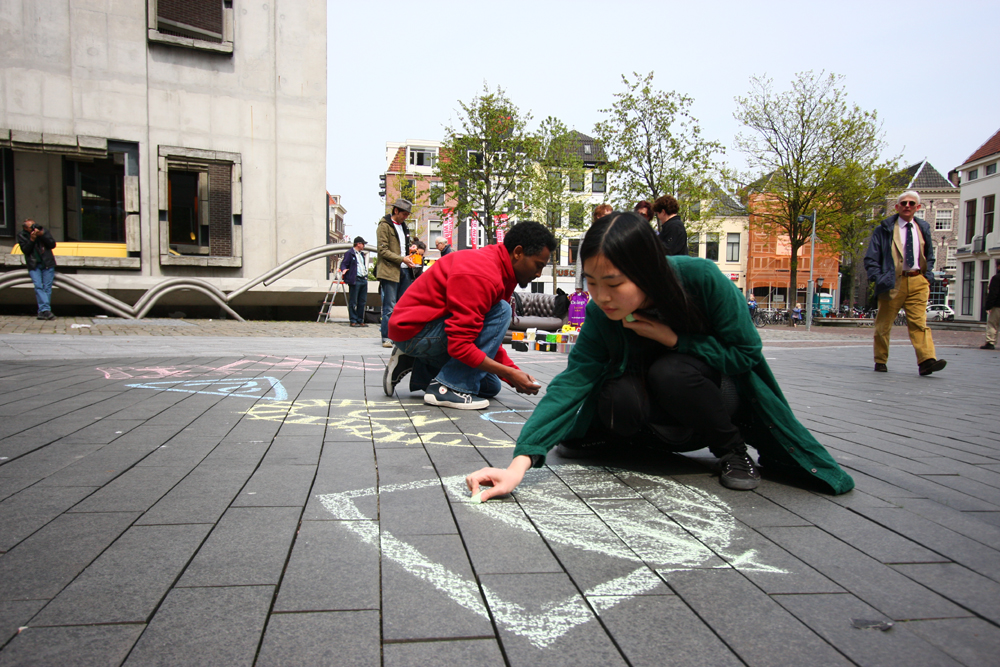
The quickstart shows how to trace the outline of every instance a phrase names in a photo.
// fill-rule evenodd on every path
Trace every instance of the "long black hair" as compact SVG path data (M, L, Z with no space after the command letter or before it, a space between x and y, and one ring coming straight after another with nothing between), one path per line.
M601 254L623 274L641 289L653 303L656 312L652 314L677 332L698 333L708 333L706 317L693 302L667 260L662 246L648 222L635 213L617 211L603 217L596 221L587 232L580 248L580 254L582 262Z

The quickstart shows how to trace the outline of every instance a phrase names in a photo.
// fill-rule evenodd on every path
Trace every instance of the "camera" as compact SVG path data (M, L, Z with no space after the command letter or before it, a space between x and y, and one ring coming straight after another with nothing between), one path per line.
M36 222L32 224L31 229L34 230L40 231L44 231L43 227L39 224Z

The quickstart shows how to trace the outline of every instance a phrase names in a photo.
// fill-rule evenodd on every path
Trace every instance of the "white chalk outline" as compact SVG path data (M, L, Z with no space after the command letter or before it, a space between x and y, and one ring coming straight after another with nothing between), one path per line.
M252 378L236 378L172 381L129 384L125 387L179 392L184 393L217 395L281 401L287 400L288 396L286 390L277 378L264 376ZM216 391L187 389L181 387L201 386L206 385L220 385L232 388ZM250 391L258 391L262 388L265 395L259 395L241 392ZM268 381L269 386L265 388L261 387L257 381ZM270 390L274 390L274 396L266 396Z
M549 467L564 480L544 470L530 470L517 495L518 502L472 503L461 475L317 496L322 505L365 543L382 550L382 556L447 595L458 605L484 618L490 618L476 583L430 560L414 547L397 538L359 510L353 499L442 485L449 497L510 527L537 534L536 524L545 540L640 564L634 571L583 592L593 609L578 595L547 603L535 612L503 599L484 585L482 589L497 626L523 637L539 649L546 648L572 629L620 603L659 587L670 572L705 567L783 574L787 571L760 563L754 550L737 552L731 548L733 533L740 528L727 503L708 493L659 476L616 469L568 464ZM651 487L635 493L633 500L653 503L640 519L635 519L635 506L597 512L566 491L573 488L574 476L588 488L588 496L605 488L612 494L602 496L612 503L622 500L621 491L632 491L613 475L623 473L651 483ZM595 521L580 521L581 510ZM723 564L711 564L721 558Z

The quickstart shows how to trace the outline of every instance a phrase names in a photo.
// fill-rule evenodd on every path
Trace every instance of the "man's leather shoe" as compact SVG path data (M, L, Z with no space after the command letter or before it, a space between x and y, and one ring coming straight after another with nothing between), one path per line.
M876 372L887 372L887 365L883 363L875 363L874 370Z
M988 342L978 348L980 349L987 350L991 350L995 349L994 343L990 343Z
M925 376L944 369L947 363L945 360L939 360L931 358L933 359L928 359L922 362L918 365L919 375Z

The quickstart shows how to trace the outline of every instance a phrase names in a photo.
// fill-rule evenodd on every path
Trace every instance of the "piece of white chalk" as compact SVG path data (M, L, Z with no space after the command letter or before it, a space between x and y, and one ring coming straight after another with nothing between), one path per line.
M481 498L482 491L475 493L471 498L472 503L481 503L483 502Z

